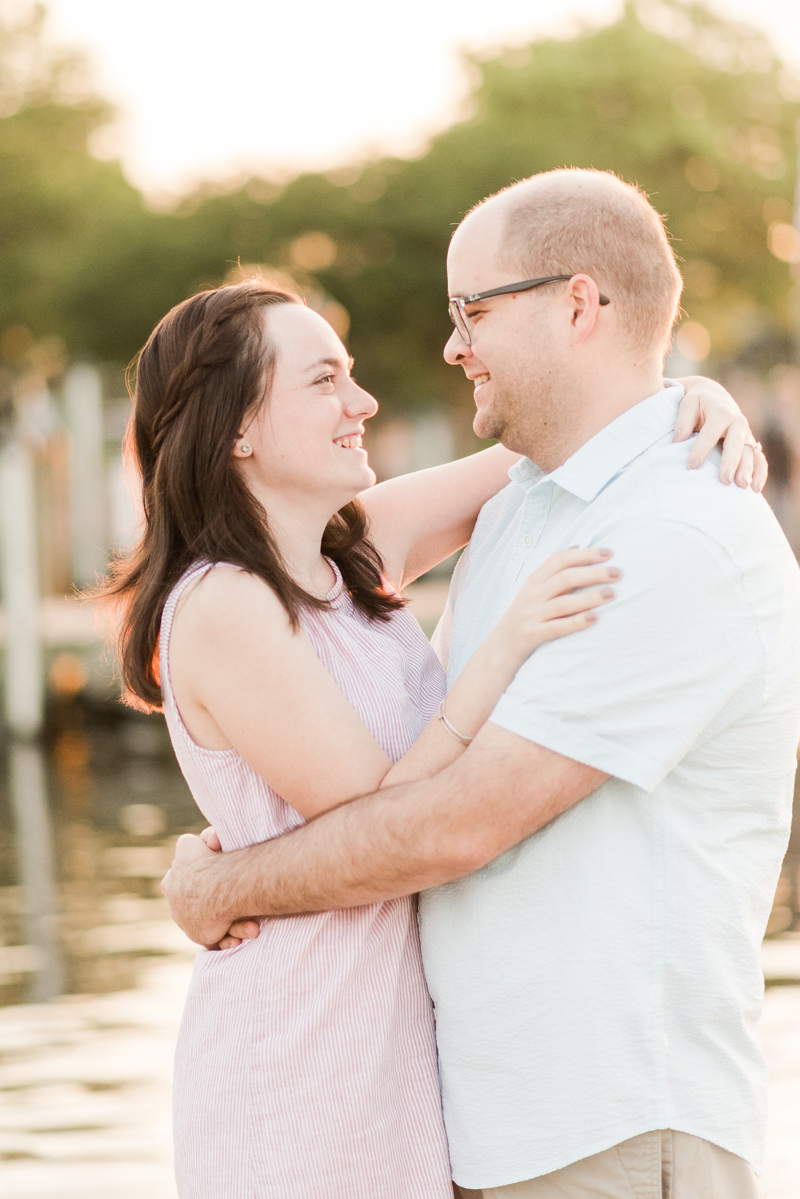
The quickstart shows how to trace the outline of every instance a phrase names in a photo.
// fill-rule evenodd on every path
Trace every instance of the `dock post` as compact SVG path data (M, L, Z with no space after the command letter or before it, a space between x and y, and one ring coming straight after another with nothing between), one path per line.
M105 572L107 556L106 488L102 396L100 377L96 369L87 365L75 365L66 373L63 393L66 422L71 436L70 476L73 579L78 586L94 585Z
M12 440L0 450L0 579L5 616L5 721L12 738L9 750L9 789L16 830L19 879L24 891L28 943L35 949L37 964L29 997L35 1002L51 998L63 991L63 968L56 935L55 922L58 909L53 848L43 752L37 741L43 725L43 665L40 626L40 595L33 453L23 439Z
M29 447L19 439L6 444L0 452L0 580L5 617L5 715L7 725L13 735L30 738L41 732L43 715L43 667L40 628L40 595L33 455Z

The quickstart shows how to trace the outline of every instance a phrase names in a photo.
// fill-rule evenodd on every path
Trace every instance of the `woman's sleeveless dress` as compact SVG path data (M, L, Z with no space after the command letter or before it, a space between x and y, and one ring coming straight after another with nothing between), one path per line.
M201 951L196 960L176 1052L174 1106L177 1176L180 1199L453 1199L441 1111L431 1004L423 976L414 899L405 898L348 910L265 920L258 938L224 951ZM402 609L386 623L370 621L355 608L338 572L328 611L305 611L300 619L323 664L391 760L399 759L423 730L444 693L444 673L413 617ZM198 806L217 831L224 850L234 850L284 834L305 822L234 750L212 751L197 746L182 723L169 678L169 641L176 605L186 586L212 567L202 563L186 573L167 599L161 623L160 662L164 710L175 753Z

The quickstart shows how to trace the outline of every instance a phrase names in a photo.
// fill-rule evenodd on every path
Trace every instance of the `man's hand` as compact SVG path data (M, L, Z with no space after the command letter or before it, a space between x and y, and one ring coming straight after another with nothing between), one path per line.
M199 836L212 851L217 852L221 852L222 848L221 843L217 834L213 827L210 826L200 832Z
M210 899L214 892L213 873L220 849L219 839L213 829L208 828L198 837L186 833L178 839L172 866L163 880L160 888L169 902L172 917L191 940L209 949L226 949L240 944L242 939L258 937L259 925L256 920L241 920L236 923L236 935L229 935L229 920L218 915L211 906Z

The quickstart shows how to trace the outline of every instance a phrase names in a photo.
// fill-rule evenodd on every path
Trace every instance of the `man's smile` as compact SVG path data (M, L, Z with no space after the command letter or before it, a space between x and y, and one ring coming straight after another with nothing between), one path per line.
M474 394L476 397L485 385L489 382L491 377L488 371L473 375L468 375L474 385Z

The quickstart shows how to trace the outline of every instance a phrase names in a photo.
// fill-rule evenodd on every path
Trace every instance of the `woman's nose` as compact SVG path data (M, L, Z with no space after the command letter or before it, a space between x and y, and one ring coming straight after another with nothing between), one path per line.
M463 340L457 329L454 329L444 348L443 354L446 362L451 365L459 365L472 355L471 347Z
M345 400L344 408L348 415L368 417L374 416L378 409L378 404L372 395L354 383Z

